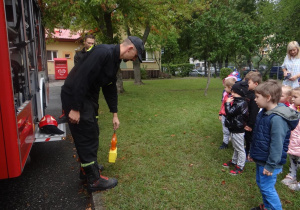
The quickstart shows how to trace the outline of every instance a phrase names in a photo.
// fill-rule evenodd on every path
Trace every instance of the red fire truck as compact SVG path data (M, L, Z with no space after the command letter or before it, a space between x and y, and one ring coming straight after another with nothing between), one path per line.
M49 88L47 66L45 42L45 34L41 19L41 13L39 5L36 0L0 0L0 179L5 179L20 176L28 159L32 145L35 142L58 140L64 139L64 135L58 135L52 136L41 134L37 124L45 114L45 110L49 101ZM65 131L65 124L60 124L59 129Z

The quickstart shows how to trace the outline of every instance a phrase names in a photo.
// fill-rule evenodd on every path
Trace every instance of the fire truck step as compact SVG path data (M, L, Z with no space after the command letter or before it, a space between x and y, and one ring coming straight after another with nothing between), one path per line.
M63 131L64 131L64 134L58 135L59 134L53 135L46 134L41 132L38 126L38 124L35 125L36 129L35 136L35 142L41 142L56 141L65 140L66 136L66 123L60 123L62 124L58 124L58 128Z

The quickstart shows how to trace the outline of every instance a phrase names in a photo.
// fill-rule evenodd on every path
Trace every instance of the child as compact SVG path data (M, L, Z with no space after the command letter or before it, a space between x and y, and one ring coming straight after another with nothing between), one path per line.
M284 103L285 105L289 107L290 105L291 100L292 88L290 86L284 85L282 87L282 94L280 99L280 103Z
M245 123L247 119L248 115L248 106L245 98L244 98L248 90L248 84L244 81L235 83L232 87L231 92L232 96L226 100L225 107L226 117L225 121L225 125L232 134L232 143L234 151L232 158L229 162L223 164L223 167L235 166L235 169L230 171L230 174L235 175L242 173L245 164L246 156L244 146L244 131Z
M222 102L221 108L219 112L219 119L222 123L223 137L223 142L219 149L224 149L228 148L229 139L230 137L230 133L228 129L225 125L225 114L226 116L225 109L225 105L226 101L231 95L231 89L234 84L236 81L237 80L233 77L226 77L224 81L224 87L225 93L223 97Z
M280 103L278 104L282 93L281 85L275 80L270 80L259 85L255 89L255 93L256 97L255 100L257 104L262 110L258 114L253 132L253 137L250 150L249 161L255 161L256 165L256 182L262 195L263 200L263 204L253 209L282 209L281 203L275 187L277 176L282 170L283 165L286 161L290 132L298 125L298 117L296 111L293 110Z
M245 150L246 154L246 158L248 155L250 150L250 146L252 139L252 130L253 130L256 118L259 111L259 107L257 105L255 101L255 94L254 90L262 81L261 74L258 72L250 71L245 77L245 81L248 81L248 85L249 85L247 94L246 96L248 104L249 117L246 123L245 130L245 138L246 146Z
M300 133L300 122L295 129L291 132L290 141L288 149L288 151L290 162L289 173L281 182L286 185L289 186L290 189L299 191L300 189L300 181L298 184L296 180L297 171L297 167L300 166L300 137L299 139ZM296 110L296 107L300 105L300 87L299 87L292 89L292 100L293 104L289 107L291 108L295 110Z

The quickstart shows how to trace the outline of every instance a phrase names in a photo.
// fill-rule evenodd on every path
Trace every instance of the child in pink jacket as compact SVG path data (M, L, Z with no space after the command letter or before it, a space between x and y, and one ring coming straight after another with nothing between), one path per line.
M298 183L296 178L297 176L297 169L300 165L300 121L296 128L292 131L291 132L289 147L288 151L290 162L289 174L286 175L286 176L281 182L289 187L290 189L298 191L300 190L300 182ZM298 111L297 108L300 104L300 87L297 87L292 90L292 102L293 104L289 107L291 108Z
M230 137L230 133L228 129L225 125L225 114L226 116L225 109L225 105L226 101L231 95L231 89L234 84L235 84L236 80L236 78L234 77L228 77L223 80L224 89L225 90L223 94L222 103L219 113L219 120L221 121L222 125L223 136L223 140L222 145L218 148L221 149L227 149Z

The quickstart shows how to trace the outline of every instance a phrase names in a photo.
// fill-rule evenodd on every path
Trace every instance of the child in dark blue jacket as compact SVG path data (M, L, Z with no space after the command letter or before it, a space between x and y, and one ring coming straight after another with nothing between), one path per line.
M255 161L256 165L256 181L262 195L263 203L258 207L252 209L274 209L278 210L282 209L280 199L275 188L275 184L277 179L277 175L282 171L283 164L286 164L287 152L291 130L295 129L298 123L298 114L293 110L280 103L279 102L281 95L281 85L275 80L270 80L259 85L255 88L256 102L259 107L262 108L257 117L253 133L253 136L250 151L249 161Z

